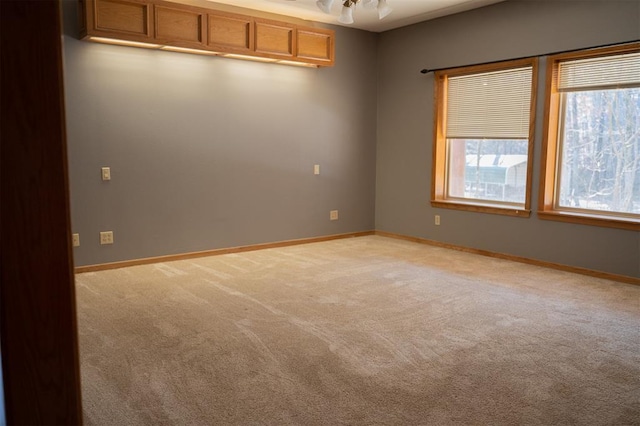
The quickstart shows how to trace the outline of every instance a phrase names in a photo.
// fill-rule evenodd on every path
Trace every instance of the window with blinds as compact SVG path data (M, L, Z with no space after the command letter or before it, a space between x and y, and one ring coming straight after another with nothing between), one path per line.
M434 150L434 171L432 191L432 205L443 207L522 216L528 216L530 205L530 192L532 137L530 125L533 121L537 65L537 60L534 58L486 65L440 71L436 73L436 134Z
M486 138L527 139L529 134L531 99L532 67L521 68L452 77L448 78L447 93L447 116L446 137L450 139L479 139Z
M614 88L637 87L640 83L640 53L630 53L628 54L608 56L559 62L558 67L558 91L572 91L588 89L599 89Z
M541 187L540 218L567 221L593 225L640 230L640 43L629 44L555 55L548 59L554 77L547 88L548 111L545 129L543 168Z

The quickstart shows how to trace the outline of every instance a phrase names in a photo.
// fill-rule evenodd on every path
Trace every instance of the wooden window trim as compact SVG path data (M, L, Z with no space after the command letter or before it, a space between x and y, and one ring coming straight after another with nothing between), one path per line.
M538 217L545 220L552 220L579 224L632 230L640 231L640 221L629 217L599 214L595 212L580 212L555 208L555 191L558 163L557 159L558 141L558 128L561 97L557 87L557 73L558 65L561 61L627 53L640 50L640 42L614 46L566 53L549 56L547 60L545 90L545 104L540 182Z
M529 217L531 212L531 192L533 168L535 117L537 99L538 75L538 58L526 58L495 63L448 69L435 72L434 111L433 165L432 170L431 201L432 207L453 209L457 210L522 217ZM527 178L524 207L505 205L488 201L466 199L464 200L447 198L446 164L446 140L445 136L447 103L446 92L447 81L449 77L532 66L531 108L530 114L527 159Z

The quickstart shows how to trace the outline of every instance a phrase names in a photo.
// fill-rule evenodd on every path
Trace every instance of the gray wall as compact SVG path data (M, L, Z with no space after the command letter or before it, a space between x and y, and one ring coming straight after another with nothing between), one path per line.
M420 69L460 66L482 62L502 60L640 39L640 2L607 0L511 1L383 33L379 41L378 129L376 191L376 229L429 239L474 248L630 276L640 277L640 233L630 231L540 220L535 213L529 219L432 208L429 203L431 180L433 128L433 74L419 74ZM533 210L537 209L544 103L544 60L540 68L534 163ZM441 214L441 226L434 226L434 214Z
M419 69L465 65L640 39L640 3L635 1L544 1L511 0L500 4L391 31L379 35L337 27L337 66L317 70L95 44L77 40L75 1L63 1L65 24L65 85L73 231L81 234L81 246L74 249L76 266L357 231L378 229L486 250L632 276L640 276L640 235L635 232L538 220L535 213L527 219L430 208L429 204L433 113L433 74L421 75ZM543 110L544 64L542 60L535 144L533 208L537 207ZM113 229L116 243L112 246L99 246L98 232ZM100 181L100 166L112 167L112 182ZM340 210L340 221L330 223L327 213L334 208ZM433 226L433 215L441 214L442 226ZM321 164L321 176L313 176L313 164Z
M81 246L74 249L76 266L285 240L369 230L374 229L377 34L337 27L337 64L334 68L312 69L91 43L77 40L76 1L63 2L65 27L64 47L65 87L73 232L80 233ZM114 246L99 246L99 231L114 230ZM100 167L111 166L112 181L101 182ZM329 210L339 209L340 220L329 222ZM313 176L313 164L321 165L321 175Z

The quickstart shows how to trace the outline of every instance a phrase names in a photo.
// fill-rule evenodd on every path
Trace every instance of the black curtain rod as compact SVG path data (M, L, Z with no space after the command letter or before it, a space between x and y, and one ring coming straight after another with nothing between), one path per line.
M590 47L588 48L582 48L562 51L558 51L542 54L531 56L526 56L515 58L485 62L466 65L444 67L440 68L430 69L422 69L420 72L423 74L454 68L460 68L458 67L485 65L514 60L528 59L529 58L536 57L549 56L564 53L568 53L591 49L595 49L627 44L634 43L640 41L640 40L634 40L629 42L617 43L613 43Z

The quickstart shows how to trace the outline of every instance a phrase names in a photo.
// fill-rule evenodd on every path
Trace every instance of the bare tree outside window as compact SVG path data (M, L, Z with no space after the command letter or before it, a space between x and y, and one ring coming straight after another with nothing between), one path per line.
M640 214L640 88L600 90L569 92L563 94L563 116L562 147L559 153L561 166L557 202L560 207L630 214Z

